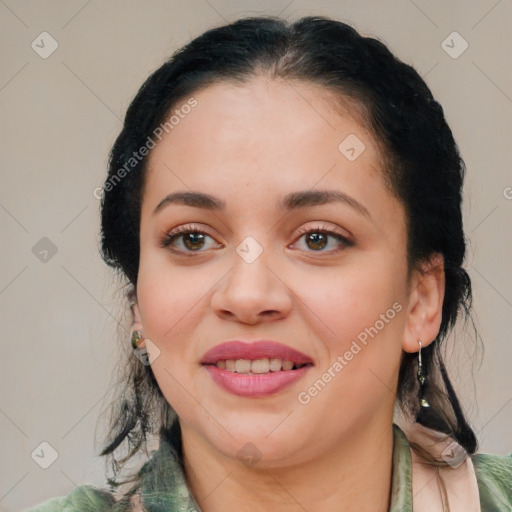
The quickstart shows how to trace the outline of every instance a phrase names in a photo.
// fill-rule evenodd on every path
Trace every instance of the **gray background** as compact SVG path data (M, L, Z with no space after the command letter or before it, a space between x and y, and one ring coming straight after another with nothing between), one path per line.
M512 1L508 0L456 1L427 0L357 1L246 0L241 2L217 0L165 1L0 1L0 30L2 37L0 88L0 117L2 124L0 211L2 250L0 273L0 307L2 335L0 425L1 436L0 511L14 511L70 491L76 484L104 485L104 462L95 455L99 448L96 424L118 354L117 330L126 327L126 316L119 306L118 285L98 255L99 201L93 196L94 188L101 186L106 172L107 153L121 127L121 120L129 102L148 74L159 66L172 51L206 29L245 15L278 14L294 19L308 14L324 14L352 23L360 32L381 38L397 56L418 69L443 107L468 168L463 214L470 243L467 267L473 281L475 318L485 349L481 367L472 348L462 340L473 332L458 330L450 363L458 391L478 433L482 452L512 453L511 356L512 281L509 266L512 259L511 215L512 211L511 134L512 105L511 44ZM447 53L441 43L455 30L470 45L457 59ZM51 453L39 444L47 441L59 454L49 469L43 469L30 457L36 448L40 462ZM51 48L48 36L38 36L46 30L58 43L58 49L44 60L31 46L34 39L40 53ZM459 52L464 41L450 38L444 44Z

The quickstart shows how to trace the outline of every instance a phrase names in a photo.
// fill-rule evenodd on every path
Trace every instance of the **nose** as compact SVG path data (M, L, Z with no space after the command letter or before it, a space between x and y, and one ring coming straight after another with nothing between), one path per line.
M211 299L211 305L217 316L225 320L253 325L261 322L278 320L288 316L292 306L292 298L291 291L282 278L279 272L274 270L265 256L265 250L255 261L249 262L235 253L233 267L220 282Z

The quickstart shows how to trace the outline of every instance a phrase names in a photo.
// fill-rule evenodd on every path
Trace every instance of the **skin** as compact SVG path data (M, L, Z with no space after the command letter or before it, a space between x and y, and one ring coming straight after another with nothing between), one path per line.
M182 431L186 476L190 489L205 512L232 510L329 511L388 511L392 471L392 421L401 351L418 352L418 338L425 347L439 332L444 286L443 258L437 255L423 271L407 275L405 213L402 205L386 186L380 170L381 155L374 139L353 116L335 111L325 89L302 82L289 83L257 75L248 84L217 83L194 94L199 105L157 144L150 154L141 212L137 321L156 356L151 368L165 397L178 414ZM271 339L305 352L315 363L303 379L275 395L259 398L235 397L217 386L199 362L205 352L221 342L236 339ZM328 370L364 329L374 325L397 301L403 307L307 405L297 398ZM280 199L289 192L308 190L340 190L365 205L371 219L341 201L288 211L277 208ZM213 211L172 203L154 215L153 210L168 193L192 190L211 194L227 202L225 211ZM182 237L174 241L175 253L158 242L175 228L191 223L209 233L202 243ZM299 232L299 228L317 229L319 224L353 241L353 246L343 245L331 235L324 247ZM367 147L355 161L349 161L337 147L350 134L355 134ZM253 263L247 263L235 250L247 236L252 236L264 251ZM245 465L237 452L251 442L262 456L253 466Z

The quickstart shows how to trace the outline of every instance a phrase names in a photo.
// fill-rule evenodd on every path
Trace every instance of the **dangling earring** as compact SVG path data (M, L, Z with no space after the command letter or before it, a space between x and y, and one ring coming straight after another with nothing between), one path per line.
M133 301L129 304L132 315L133 322L131 330L131 343L133 350L137 349L140 342L144 340L142 330L139 326L142 327L142 325L140 322L138 307L136 302Z
M142 330L138 329L136 330L132 330L131 341L131 345L133 349L133 353L140 361L140 362L146 366L150 365L151 363L146 345L142 347L139 346L143 341L147 343L150 340L147 340L143 337Z
M140 330L134 330L132 331L131 340L131 344L133 349L135 350L137 349L140 342L144 340L142 332L142 330L138 329Z
M150 357L147 346L150 340L143 337L142 324L140 320L140 316L137 303L133 301L130 305L134 322L133 322L131 330L131 336L130 340L134 355L146 366L151 365ZM153 347L152 360L153 360L159 355L159 351L155 351Z
M429 408L430 406L429 402L424 398L425 386L426 378L423 372L423 368L421 354L422 345L421 340L418 340L419 347L418 358L418 371L417 376L419 383L419 400L421 408Z

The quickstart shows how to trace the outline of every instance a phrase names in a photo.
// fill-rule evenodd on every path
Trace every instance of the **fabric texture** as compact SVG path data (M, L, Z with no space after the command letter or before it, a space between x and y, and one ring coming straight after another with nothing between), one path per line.
M180 428L177 420L171 431L162 437L159 448L153 453L151 458L142 468L139 473L141 477L140 497L143 504L133 508L127 504L116 503L112 494L89 485L82 485L65 496L51 499L27 512L120 512L138 510L148 512L203 512L190 493L186 483L182 460ZM512 511L512 455L508 456L478 454L471 457L478 485L481 512L503 512ZM389 512L413 512L413 497L411 449L407 437L397 425L393 425L394 440L392 486Z

